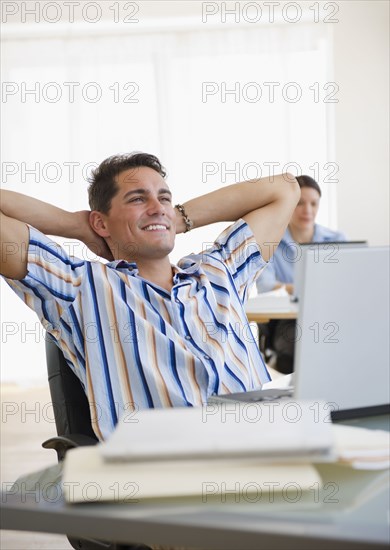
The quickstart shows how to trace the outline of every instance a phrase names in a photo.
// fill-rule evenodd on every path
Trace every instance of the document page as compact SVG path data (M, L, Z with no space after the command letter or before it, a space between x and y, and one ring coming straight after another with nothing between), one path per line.
M106 460L134 461L147 460L238 457L275 458L283 462L309 457L328 460L332 452L333 444L330 418L326 407L319 404L315 407L309 402L301 402L289 400L255 403L234 402L219 404L211 404L197 408L176 408L138 411L127 418L123 417L112 435L100 447L101 456Z

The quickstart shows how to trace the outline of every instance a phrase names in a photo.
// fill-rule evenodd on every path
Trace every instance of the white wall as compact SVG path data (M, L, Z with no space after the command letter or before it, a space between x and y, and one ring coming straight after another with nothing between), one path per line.
M341 1L340 23L334 26L334 69L335 79L340 87L340 100L335 109L335 157L340 168L340 180L337 196L337 217L339 227L343 229L351 239L367 238L371 245L389 245L389 36L388 32L389 10L389 3L385 1Z

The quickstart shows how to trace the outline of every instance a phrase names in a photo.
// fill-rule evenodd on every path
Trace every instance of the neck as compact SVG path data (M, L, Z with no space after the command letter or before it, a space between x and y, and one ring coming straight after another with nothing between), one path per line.
M137 262L137 266L139 271L140 276L149 281L163 288L169 292L171 291L173 284L173 280L172 267L169 261L169 257L167 257L159 261L154 259L150 261L145 260L140 263Z
M307 229L302 229L289 225L289 230L295 242L300 243L308 243L312 241L314 236L314 226Z

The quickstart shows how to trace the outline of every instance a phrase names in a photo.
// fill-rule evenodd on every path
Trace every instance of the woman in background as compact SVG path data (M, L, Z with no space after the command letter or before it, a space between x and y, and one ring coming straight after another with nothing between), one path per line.
M297 245L312 242L322 242L345 241L346 237L343 233L335 231L315 223L315 219L318 212L321 195L321 190L317 182L309 176L303 175L296 178L301 188L301 197L296 207L285 233L270 262L257 281L257 289L259 293L267 292L285 286L289 294L294 294L294 267L297 257ZM286 375L293 371L293 367L296 321L292 320L277 320L265 325L259 325L260 334L265 334L268 341L267 346L276 352L276 363L275 368Z

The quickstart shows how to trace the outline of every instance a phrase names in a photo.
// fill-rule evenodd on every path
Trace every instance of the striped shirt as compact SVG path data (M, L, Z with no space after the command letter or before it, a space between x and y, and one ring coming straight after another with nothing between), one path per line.
M84 261L70 256L54 242L31 226L28 253L28 274L22 281L7 279L8 284L38 315L42 324L64 353L66 361L79 378L90 403L95 433L102 440L112 431L121 416L138 409L180 406L201 406L213 394L222 394L255 389L270 379L249 326L244 307L250 288L266 264L249 226L240 219L225 230L207 251L183 257L176 266L172 266L173 286L170 292L142 278L135 263L119 260L108 263Z

